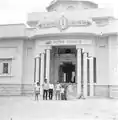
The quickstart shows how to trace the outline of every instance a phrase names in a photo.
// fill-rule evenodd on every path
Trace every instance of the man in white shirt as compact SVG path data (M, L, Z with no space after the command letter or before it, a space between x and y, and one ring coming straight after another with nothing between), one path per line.
M49 83L49 100L52 100L53 96L54 86L52 83Z
M56 100L60 100L60 94L61 86L59 82L57 82L56 87Z

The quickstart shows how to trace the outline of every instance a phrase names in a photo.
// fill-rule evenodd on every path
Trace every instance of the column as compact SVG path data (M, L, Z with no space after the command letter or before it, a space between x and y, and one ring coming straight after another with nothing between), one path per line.
M41 71L41 54L38 56L40 56L39 59L39 81L40 83L40 79Z
M72 73L71 81L74 82L74 80L75 72L73 70Z
M36 58L34 58L34 84L36 81Z
M40 87L40 91L41 97L43 95L43 91L42 87L44 80L44 53L41 53L41 63L40 76L40 85L41 89Z
M50 80L50 49L46 49L46 77L48 84Z
M88 77L87 74L87 61L88 53L84 53L83 56L83 95L85 99L87 96L87 86L88 88L87 84L87 80L88 82L87 77Z
M39 67L40 60L40 56L38 54L35 59L35 76L36 74L35 78L35 82L39 82L40 78L39 77L39 73L40 65Z
M81 59L82 49L78 49L77 47L77 96L79 97L80 96L82 91L80 90L82 89L81 82L82 77L81 74Z
M89 59L90 63L90 96L94 96L94 68L93 64L94 60L93 62L94 58L92 57Z
M66 73L64 73L64 82L66 82Z

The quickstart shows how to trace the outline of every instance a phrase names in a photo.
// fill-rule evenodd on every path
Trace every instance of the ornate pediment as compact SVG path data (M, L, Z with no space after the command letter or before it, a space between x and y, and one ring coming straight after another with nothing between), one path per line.
M52 21L47 21L41 22L36 26L40 29L53 28L55 27L59 29L61 31L63 31L69 28L70 27L86 27L92 24L92 20L88 19L83 19L75 20L71 20L67 19L63 14L58 20Z

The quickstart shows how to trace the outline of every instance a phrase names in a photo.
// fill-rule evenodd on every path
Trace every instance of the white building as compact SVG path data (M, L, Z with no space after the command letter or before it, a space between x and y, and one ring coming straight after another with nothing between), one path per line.
M25 24L3 25L0 26L0 61L1 65L0 70L0 95L15 95L28 94L32 93L34 81L40 81L40 85L44 82L44 78L47 78L48 82L53 82L54 84L58 81L62 84L70 85L73 86L74 93L77 95L83 93L85 97L89 96L112 97L118 97L118 72L117 68L118 60L118 20L114 18L111 10L107 9L99 8L97 4L89 1L79 0L56 0L51 3L47 8L47 12L37 13L38 12L29 13L27 23L31 27L27 28Z

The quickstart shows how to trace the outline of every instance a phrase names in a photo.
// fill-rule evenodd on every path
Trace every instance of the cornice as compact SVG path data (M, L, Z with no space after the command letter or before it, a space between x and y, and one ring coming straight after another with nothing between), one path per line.
M48 39L48 40L63 39L78 39L78 37L84 37L82 36L88 37L86 36L91 37L106 37L116 35L118 36L118 32L112 32L110 33L98 33L100 34L92 33L64 33L50 34L39 35L35 35L31 37L26 36L22 36L8 37L0 37L0 40L37 40L38 39L43 40Z
M0 37L0 40L29 40L29 37L27 36L17 36L13 37Z

